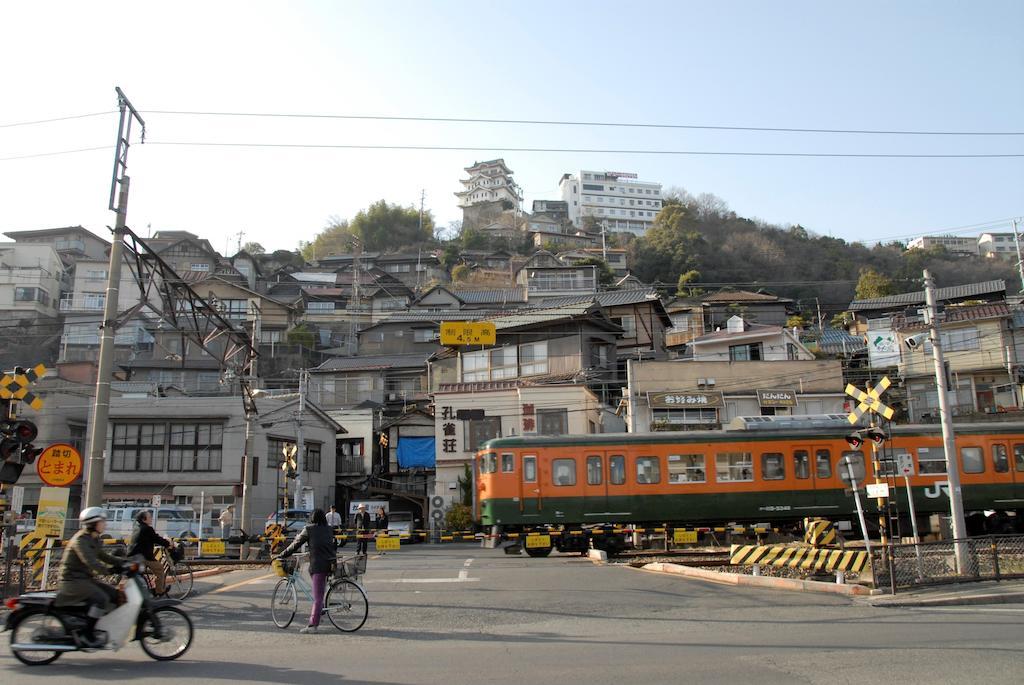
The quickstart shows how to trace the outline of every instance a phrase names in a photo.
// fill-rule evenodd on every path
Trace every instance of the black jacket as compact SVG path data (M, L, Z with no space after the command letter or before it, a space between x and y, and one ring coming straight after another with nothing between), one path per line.
M136 526L131 538L129 552L129 556L137 555L142 555L147 561L155 561L155 546L167 548L171 547L171 542L159 535L152 526L139 522Z
M369 513L365 511L361 511L356 513L354 521L356 530L366 530L370 528L370 524L371 522Z
M387 530L389 525L389 518L387 514L382 515L378 515L376 521L376 526L378 530Z
M300 549L302 545L307 544L310 556L309 573L331 573L335 564L337 544L333 529L326 525L307 525L291 544L279 555L283 558L289 557Z

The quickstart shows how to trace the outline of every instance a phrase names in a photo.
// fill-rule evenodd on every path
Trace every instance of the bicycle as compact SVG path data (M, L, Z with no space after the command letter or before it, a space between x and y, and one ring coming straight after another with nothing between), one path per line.
M355 557L338 559L332 579L327 589L321 611L336 628L343 632L355 632L364 625L368 615L368 599L358 580L366 569L366 555L359 555ZM299 561L294 559L276 559L272 564L273 572L281 577L274 589L271 600L271 612L275 626L285 630L293 621L298 609L298 590L302 590L308 601L313 602L312 586L298 573ZM295 557L308 555L302 554Z
M180 545L167 550L160 548L155 549L155 555L158 561L163 565L165 574L165 592L167 597L179 600L183 600L191 594L194 586L194 574L191 565L184 560L184 553ZM151 595L155 595L155 579L147 567L143 567L141 578L145 583ZM123 579L121 575L115 574L103 579L113 586L117 587Z

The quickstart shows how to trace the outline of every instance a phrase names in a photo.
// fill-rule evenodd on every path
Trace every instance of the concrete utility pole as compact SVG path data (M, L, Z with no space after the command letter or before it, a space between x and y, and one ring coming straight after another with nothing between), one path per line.
M294 504L295 509L302 509L302 481L301 477L303 464L306 457L303 430L303 424L305 405L305 399L307 387L307 369L299 369L299 404L296 431L296 449L297 447Z
M238 527L246 534L246 540L242 544L240 558L247 559L249 552L248 536L252 535L253 531L249 530L251 514L251 488L254 465L254 424L257 418L257 410L253 393L258 373L258 357L253 356L250 361L247 383L249 390L247 394L244 384L242 390L245 415L245 443L243 459L242 484L242 497L241 510L238 516ZM261 334L261 312L257 304L252 301L251 306L253 318L251 337L252 348L257 350Z
M959 574L964 574L968 568L968 550L964 541L967 537L959 473L959 459L956 450L955 437L948 397L944 359L941 347L941 332L934 289L934 282L928 270L923 270L930 339L932 346L944 449L949 491L953 539L959 541L954 546Z
M1018 271L1021 281L1021 292L1024 293L1024 261L1022 261L1022 255L1021 251L1020 238L1017 226L1018 222L1015 218L1012 222L1016 250Z
M117 213L110 255L97 371L96 394L93 408L89 439L89 456L85 498L85 506L100 506L103 501L103 490L105 474L105 452L110 403L111 379L113 368L120 285L130 180L126 173L132 121L137 120L142 129L141 142L145 141L145 123L120 88L116 88L120 112L120 117L109 203L108 207Z

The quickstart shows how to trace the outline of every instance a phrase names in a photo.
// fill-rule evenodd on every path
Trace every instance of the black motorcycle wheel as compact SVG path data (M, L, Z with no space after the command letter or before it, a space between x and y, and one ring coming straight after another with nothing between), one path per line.
M10 642L14 656L23 664L31 666L45 665L55 662L61 655L62 651L24 651L16 650L12 647L17 644L28 644L39 641L45 635L56 636L59 632L65 639L68 633L59 618L42 610L34 610L23 613L16 621L12 627L10 637Z
M176 659L185 654L191 645L193 634L192 622L185 612L175 607L160 607L148 613L137 628L137 637L144 652L153 659L160 661L168 661Z

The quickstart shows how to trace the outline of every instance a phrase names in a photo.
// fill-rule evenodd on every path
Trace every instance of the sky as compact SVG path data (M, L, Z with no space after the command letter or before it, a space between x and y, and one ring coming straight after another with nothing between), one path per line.
M371 2L206 2L6 3L0 42L0 232L81 224L106 237L115 217L107 208L117 122L115 85L122 88L146 121L146 143L130 147L128 225L143 237L161 228L196 232L227 253L252 240L273 251L310 240L334 217L348 218L378 199L417 206L421 196L441 226L461 216L453 194L473 161L503 157L525 192L527 210L534 199L557 199L561 174L587 169L637 172L641 179L721 196L737 214L867 243L947 231L1009 230L1008 218L1024 214L1024 157L971 159L817 158L623 154L607 152L515 152L507 148L934 154L1024 154L1024 136L929 136L830 134L507 124L173 115L158 111L333 114L916 131L1024 131L1024 2L1002 2L551 2L524 0L516 3L375 0ZM478 147L496 151L381 150L189 146L181 142ZM103 115L29 126L7 124L106 111ZM18 159L13 157L94 147L98 150Z

